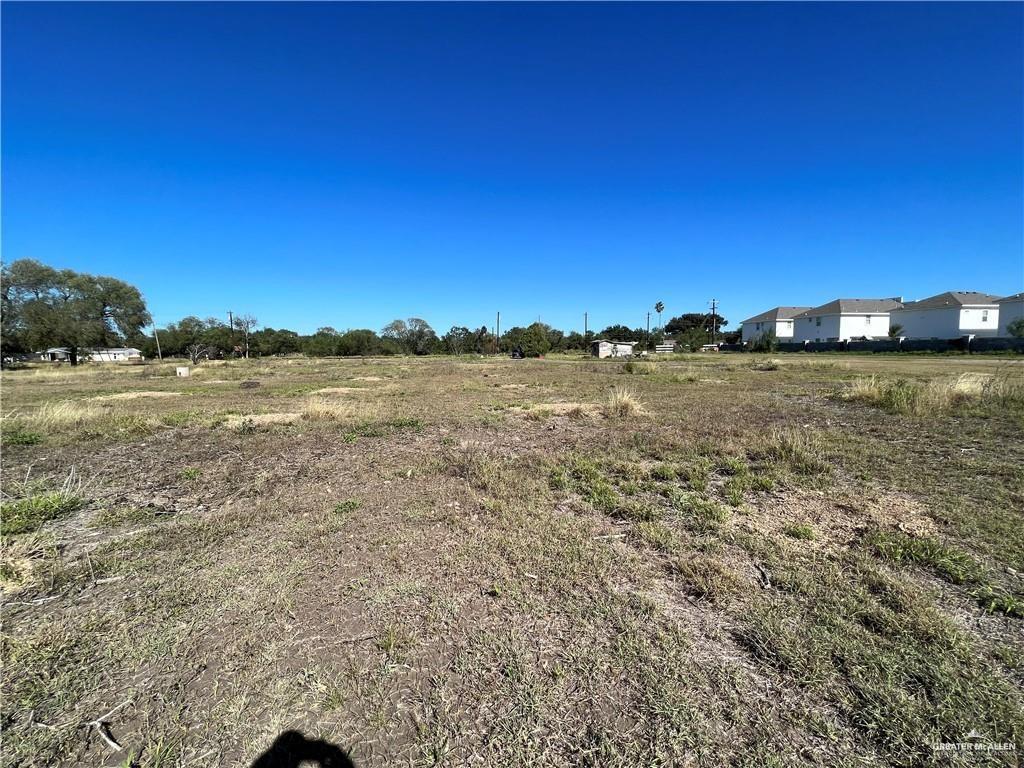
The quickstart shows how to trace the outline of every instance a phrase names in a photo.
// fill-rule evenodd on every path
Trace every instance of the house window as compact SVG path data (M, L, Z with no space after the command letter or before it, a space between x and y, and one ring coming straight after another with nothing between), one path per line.
M816 317L815 320L816 326L820 326L821 324L821 317Z
M988 310L982 310L982 322L987 322L988 320L988 314L989 314Z
M866 317L866 324L870 325L871 323L872 316L868 315Z

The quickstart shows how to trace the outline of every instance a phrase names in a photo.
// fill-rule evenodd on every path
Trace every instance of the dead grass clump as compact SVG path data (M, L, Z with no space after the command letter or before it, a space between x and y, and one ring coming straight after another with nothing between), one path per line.
M636 361L631 360L626 362L623 368L625 373L636 375L649 375L657 372L658 367L654 362Z
M720 604L728 600L728 598L741 592L744 586L744 579L728 566L713 558L701 555L689 557L676 557L672 564L673 570L684 579L689 590L695 596L716 604Z
M37 580L41 566L55 561L58 557L59 550L52 535L40 531L17 536L5 536L0 539L0 591L7 594L18 592Z
M544 421L551 417L553 413L552 408L545 406L533 406L526 413L527 418L534 421Z
M757 457L782 464L788 469L800 475L824 474L830 471L830 465L824 458L824 448L820 436L816 431L793 428L778 428L763 436L756 447L754 453Z
M604 413L611 418L623 418L642 415L644 411L641 400L634 390L628 387L616 386L609 394L604 405Z
M965 405L971 404L1008 406L1024 404L1024 384L1019 377L997 376L982 373L968 372L957 376L933 380L924 384L900 378L891 380L873 376L859 378L847 389L839 394L843 400L862 402L895 413L919 416L946 413Z
M96 396L89 399L97 401L115 401L130 400L144 398L157 398L178 397L184 394L179 392L157 391L133 391L106 395Z
M758 371L774 371L779 370L781 363L778 359L759 359L751 362L749 367L753 370Z
M380 413L380 403L357 402L326 397L313 397L308 400L302 412L302 417L311 420L342 422L368 421L377 418Z
M498 459L480 443L467 443L455 448L446 448L441 457L441 465L448 474L463 479L473 488L494 495L502 495L509 492L514 492L512 479L506 464Z
M552 416L563 416L573 419L582 419L600 410L598 406L589 403L569 402L549 403L533 405L527 412L527 418L534 420L544 420Z
M981 387L980 396L989 403L1006 407L1024 407L1024 377L1019 370L990 376L981 381Z
M45 404L35 411L27 414L14 416L15 419L44 431L52 431L64 428L78 426L94 420L103 415L103 411L95 406L71 401L62 401Z
M268 413L266 414L234 415L228 417L224 422L225 427L243 432L250 432L262 428L274 426L283 426L295 424L304 415L299 413Z

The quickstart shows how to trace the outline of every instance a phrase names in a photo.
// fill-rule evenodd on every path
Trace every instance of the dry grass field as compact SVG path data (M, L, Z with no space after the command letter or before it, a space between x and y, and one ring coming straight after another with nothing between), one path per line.
M22 370L3 373L3 765L248 766L282 732L293 729L343 747L354 765L831 766L1018 765L1024 743L1024 364L1011 358L698 355L637 364L579 359L405 359L244 361L203 364L187 379L175 378L172 364ZM934 748L959 741L987 748L965 752Z

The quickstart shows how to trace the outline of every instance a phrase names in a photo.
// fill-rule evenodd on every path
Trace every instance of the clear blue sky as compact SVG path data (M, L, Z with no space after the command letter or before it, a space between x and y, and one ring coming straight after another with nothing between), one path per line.
M379 328L395 317L422 316L441 332L454 323L490 326L501 309L503 328L540 318L564 329L580 328L587 309L594 329L616 322L642 326L647 309L662 299L669 315L704 309L714 296L731 324L775 304L818 304L836 297L925 296L951 288L1010 294L1024 289L1024 7L1020 4L562 4L27 4L3 3L3 255L116 276L140 287L157 321L248 311L264 324L309 332L319 326Z

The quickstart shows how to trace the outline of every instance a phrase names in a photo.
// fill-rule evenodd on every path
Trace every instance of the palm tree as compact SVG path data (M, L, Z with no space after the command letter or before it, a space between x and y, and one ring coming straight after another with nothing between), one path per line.
M663 311L665 307L662 301L658 301L654 307L655 311L658 313L659 321L659 329L661 326L661 316Z

